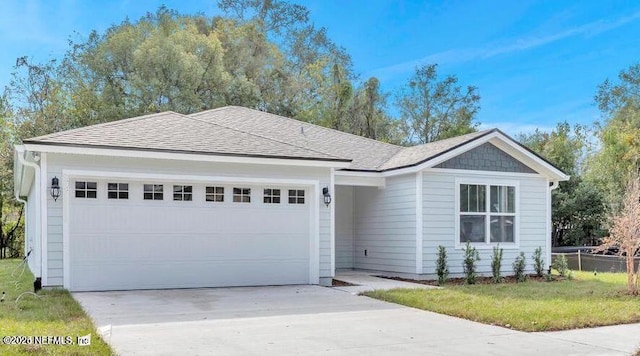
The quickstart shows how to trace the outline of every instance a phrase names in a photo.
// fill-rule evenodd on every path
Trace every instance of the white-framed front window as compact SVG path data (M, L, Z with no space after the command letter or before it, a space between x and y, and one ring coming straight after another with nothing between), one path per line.
M456 245L460 246L468 242L481 246L485 245L518 246L518 182L486 181L456 181Z

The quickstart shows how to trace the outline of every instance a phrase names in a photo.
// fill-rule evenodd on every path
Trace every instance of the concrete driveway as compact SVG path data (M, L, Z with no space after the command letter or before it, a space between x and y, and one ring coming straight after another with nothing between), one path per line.
M523 333L387 303L356 295L338 289L307 285L297 286L112 292L73 293L101 329L112 328L105 337L119 355L308 355L323 354L344 355L537 355L629 355L640 343L640 324L555 333Z

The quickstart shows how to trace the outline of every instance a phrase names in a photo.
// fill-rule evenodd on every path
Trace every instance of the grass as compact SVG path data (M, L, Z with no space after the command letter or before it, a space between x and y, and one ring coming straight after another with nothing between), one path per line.
M438 289L421 290L415 289L399 289L363 293L369 297L417 308L467 319L487 324L503 326L523 331L550 331L640 322L640 297L626 295L626 274L618 273L600 273L596 276L589 272L573 272L575 278L571 280L561 280L553 282L531 281L515 284L456 285Z
M11 336L54 336L71 337L73 345L33 344L29 345L6 345L0 340L0 354L9 355L113 355L111 348L97 336L94 325L78 303L73 299L68 291L59 289L53 290L43 290L38 293L39 298L26 294L22 295L18 303L15 302L17 297L24 292L33 292L33 282L34 278L27 267L20 276L22 269L21 260L0 260L0 291L7 292L4 302L0 303L0 337ZM77 346L77 337L91 334L91 344L87 346Z

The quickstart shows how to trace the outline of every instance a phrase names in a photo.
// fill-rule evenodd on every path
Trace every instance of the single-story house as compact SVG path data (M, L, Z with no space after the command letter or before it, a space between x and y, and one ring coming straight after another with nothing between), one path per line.
M550 260L551 190L568 175L495 128L413 147L398 146L251 109L230 106L187 115L167 111L30 138L15 147L15 196L26 205L26 246L29 268L45 287L63 287L73 291L305 284L328 285L339 268L383 271L422 278L434 277L438 245L446 246L451 274L462 274L463 247L467 240L480 251L479 272L489 274L492 246L504 248L504 274L510 273L512 260L522 251L529 259L527 270L532 271L531 254L541 246L547 265Z

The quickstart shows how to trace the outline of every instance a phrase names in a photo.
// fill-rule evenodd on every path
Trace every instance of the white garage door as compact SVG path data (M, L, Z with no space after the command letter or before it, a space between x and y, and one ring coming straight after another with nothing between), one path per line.
M310 218L309 190L302 187L272 186L255 186L243 184L197 184L174 182L143 182L80 180L70 179L69 218L70 290L80 291L263 285L304 284L309 283Z

